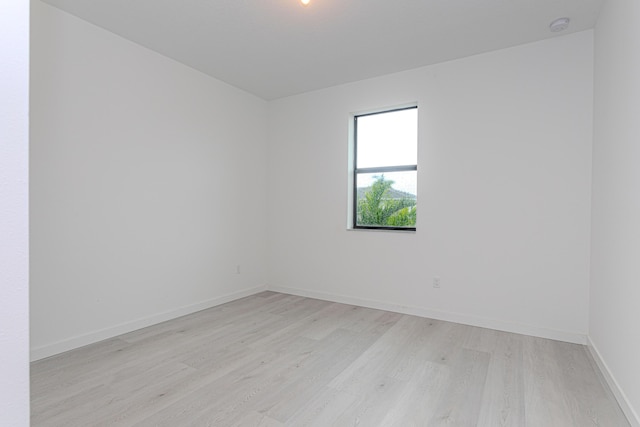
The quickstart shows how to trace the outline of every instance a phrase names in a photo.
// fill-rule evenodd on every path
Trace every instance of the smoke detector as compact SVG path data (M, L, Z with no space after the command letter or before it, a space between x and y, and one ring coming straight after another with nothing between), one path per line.
M562 17L564 18L559 18L551 22L549 26L551 32L560 32L568 28L570 21L570 19L566 17Z

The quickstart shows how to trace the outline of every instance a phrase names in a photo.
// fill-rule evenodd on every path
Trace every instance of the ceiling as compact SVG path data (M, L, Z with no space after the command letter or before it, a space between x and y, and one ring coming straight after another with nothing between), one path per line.
M269 100L499 49L593 28L603 0L312 0L308 7L294 0L44 0L48 3L139 44L260 97ZM549 22L560 17L571 17L570 28L560 33L550 33Z

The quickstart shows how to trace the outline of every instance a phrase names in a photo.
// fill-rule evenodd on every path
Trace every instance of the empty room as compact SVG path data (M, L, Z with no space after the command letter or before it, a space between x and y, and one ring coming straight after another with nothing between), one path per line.
M1 426L415 426L640 427L640 119L640 3L635 0L309 0L114 1L34 0L5 13L3 29L3 145L0 164L3 282L0 297Z

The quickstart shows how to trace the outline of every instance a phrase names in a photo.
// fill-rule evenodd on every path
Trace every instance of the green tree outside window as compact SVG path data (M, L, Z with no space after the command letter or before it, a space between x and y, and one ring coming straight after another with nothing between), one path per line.
M379 226L412 227L416 227L416 209L417 211L415 196L401 192L392 188L394 181L385 179L384 175L379 175L370 187L366 189L362 195L358 194L357 211L357 224L363 226Z

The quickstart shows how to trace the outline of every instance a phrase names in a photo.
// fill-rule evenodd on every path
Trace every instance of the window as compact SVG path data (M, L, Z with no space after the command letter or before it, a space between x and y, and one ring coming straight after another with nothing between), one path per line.
M416 230L417 202L417 107L405 108L354 116L353 127L354 131L353 222L353 228L368 229Z

